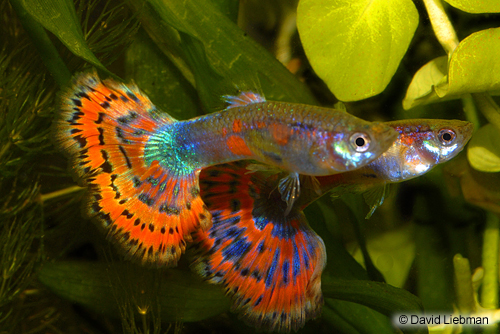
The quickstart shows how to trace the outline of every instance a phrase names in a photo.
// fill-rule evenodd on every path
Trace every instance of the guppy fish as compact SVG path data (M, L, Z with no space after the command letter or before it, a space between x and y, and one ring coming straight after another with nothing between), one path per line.
M201 195L213 216L213 226L207 231L196 231L194 239L198 253L192 268L212 283L223 284L228 295L232 297L233 307L248 324L267 330L287 331L301 329L306 321L320 315L323 298L321 290L321 275L326 263L326 253L323 241L310 227L302 210L319 196L315 190L306 186L288 215L283 215L286 205L276 190L281 176L260 171L247 173L248 162L237 162L231 164L219 165L202 170L200 177ZM405 120L385 123L399 132L399 136L391 148L370 164L355 171L317 178L323 193L340 188L344 191L363 192L377 185L403 181L422 175L437 165L454 157L461 151L472 135L472 123L452 120Z
M230 104L226 110L185 121L178 121L164 113L160 113L147 97L134 85L126 85L110 80L101 81L94 72L76 76L71 88L63 94L62 111L56 125L56 139L62 149L69 153L76 174L90 190L86 213L98 218L111 239L117 242L127 255L146 263L158 265L175 265L191 238L191 234L200 228L206 231L211 225L211 214L200 197L198 180L201 169L212 165L243 159L252 159L282 168L289 174L280 181L281 195L290 209L299 193L299 173L307 175L326 175L355 169L369 163L389 147L397 136L396 132L386 125L364 121L342 111L292 103L266 101L259 95L249 92L243 93L236 97L225 97Z

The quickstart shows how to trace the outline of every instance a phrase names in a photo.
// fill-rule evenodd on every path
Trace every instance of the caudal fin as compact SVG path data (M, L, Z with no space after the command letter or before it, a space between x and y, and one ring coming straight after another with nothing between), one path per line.
M303 213L295 208L286 216L282 215L287 205L281 199L279 192L275 191L278 179L274 178L271 183L260 179L261 173L248 174L243 164L226 164L203 170L200 177L202 197L207 204L213 216L213 225L209 231L198 231L194 238L199 250L199 256L193 265L196 271L212 283L223 284L233 301L233 308L249 324L265 330L287 331L300 329L307 320L317 317L320 313L323 300L321 289L321 274L326 262L326 254L323 241L309 226Z
M149 99L134 85L124 85L111 80L101 81L95 73L85 73L76 77L71 87L63 94L61 112L55 124L55 138L59 146L69 154L74 170L79 178L89 189L86 213L97 218L111 240L115 241L127 255L144 263L155 265L175 265L195 230L210 228L211 216L199 194L199 169L187 175L174 175L155 161L147 163L144 158L144 150L150 136L163 126L176 121L167 115L159 113Z

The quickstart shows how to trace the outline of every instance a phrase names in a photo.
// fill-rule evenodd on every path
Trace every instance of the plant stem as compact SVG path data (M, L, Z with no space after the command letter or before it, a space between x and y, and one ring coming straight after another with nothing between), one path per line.
M484 308L493 309L498 308L498 258L499 254L498 250L499 232L500 222L498 217L494 214L490 212L487 212L486 228L484 232L482 260L483 264L484 272L483 284L481 294L481 303Z
M470 266L468 259L464 258L460 254L456 254L453 259L455 282L455 287L457 302L459 310L463 313L476 313L476 307L473 288L471 271Z
M49 200L62 196L85 189L79 186L73 186L67 188L56 191L46 194L40 196L40 200L42 203Z
M499 247L498 249L500 220L498 216L490 212L487 212L487 216L486 227L484 233L483 242L482 265L484 269L484 275L481 293L481 306L487 309L494 310L498 308L498 273ZM497 333L498 324L494 324L494 325L485 329L485 333Z
M431 22L433 28L437 38L440 43L447 53L449 57L454 50L458 46L459 42L455 31L443 7L441 0L423 0Z
M478 117L476 106L474 102L474 100L471 94L465 94L461 99L463 106L466 118L466 120L472 123L474 127L474 131L476 131L479 129L480 121Z
M500 130L500 108L493 99L489 93L474 93L472 95L479 109L490 123L494 125L498 129Z

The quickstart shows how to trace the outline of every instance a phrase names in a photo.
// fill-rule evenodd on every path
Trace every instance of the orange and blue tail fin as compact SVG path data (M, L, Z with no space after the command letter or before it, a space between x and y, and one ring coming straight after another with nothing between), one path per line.
M107 232L109 238L119 244L120 248L130 257L150 265L175 265L186 246L186 242L191 241L191 234L199 229L209 229L211 221L210 214L200 197L198 177L200 170L195 170L191 173L179 175L172 172L153 159L145 160L145 148L151 136L175 120L166 114L160 113L148 98L134 85L121 84L111 80L101 81L95 73L84 73L74 78L73 84L62 96L62 110L55 124L55 138L61 149L69 154L73 169L79 178L89 189L88 200L84 210L89 216L98 218L100 224Z
M198 231L194 237L198 252L198 256L193 265L194 269L211 283L223 284L228 294L232 297L233 307L246 322L263 330L284 331L296 330L304 326L305 321L316 317L320 314L323 301L321 289L321 274L326 263L326 253L322 239L309 227L305 216L299 209L293 209L285 216L286 205L277 189L278 175L271 176L272 180L262 179L262 173L247 173L244 163L233 163L204 169L200 176L201 193L213 216L213 225L209 231Z

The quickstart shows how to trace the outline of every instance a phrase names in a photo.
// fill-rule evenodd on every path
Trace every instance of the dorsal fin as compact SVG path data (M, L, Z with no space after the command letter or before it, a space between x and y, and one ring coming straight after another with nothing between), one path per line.
M245 106L251 104L257 103L266 102L266 100L263 96L258 94L251 91L246 91L242 92L238 95L232 96L234 95L224 95L223 98L228 104L227 108L226 109Z

